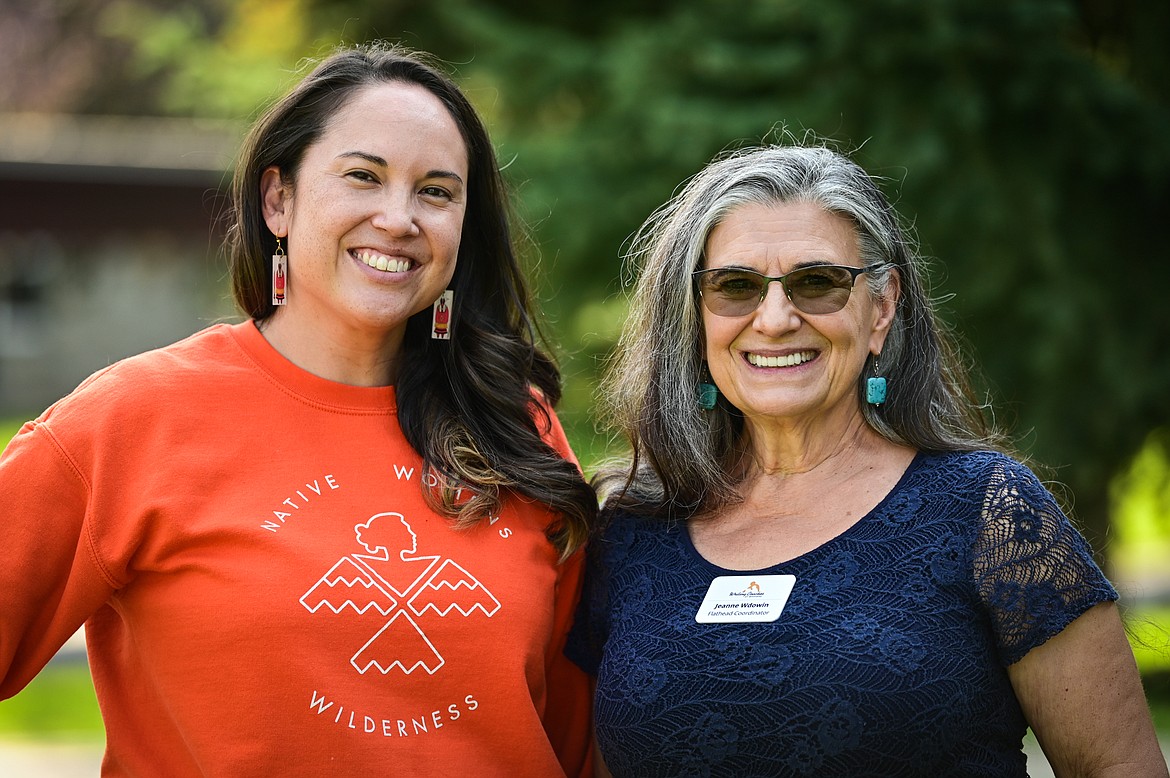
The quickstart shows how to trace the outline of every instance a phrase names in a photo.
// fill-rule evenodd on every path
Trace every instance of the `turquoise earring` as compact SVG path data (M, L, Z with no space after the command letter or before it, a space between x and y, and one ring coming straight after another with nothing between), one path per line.
M706 410L712 410L715 406L717 402L718 391L716 386L710 383L704 382L699 383L698 390L698 404L701 409Z
M866 379L866 402L871 405L878 406L885 402L887 395L887 379L879 374ZM878 371L878 365L879 355L875 355L873 362L875 374Z
M697 403L700 408L705 411L711 410L717 405L718 392L718 388L711 382L709 370L704 362L702 372L702 376L698 385L697 394Z

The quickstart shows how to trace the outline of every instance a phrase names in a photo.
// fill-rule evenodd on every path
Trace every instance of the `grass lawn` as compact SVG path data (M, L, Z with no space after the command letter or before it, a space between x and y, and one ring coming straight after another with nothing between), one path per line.
M49 740L65 742L104 742L104 729L87 663L79 659L75 661L55 661L48 666L21 692L11 699L0 702L0 739Z
M0 451L4 447L13 436L17 433L24 422L24 420L0 418Z

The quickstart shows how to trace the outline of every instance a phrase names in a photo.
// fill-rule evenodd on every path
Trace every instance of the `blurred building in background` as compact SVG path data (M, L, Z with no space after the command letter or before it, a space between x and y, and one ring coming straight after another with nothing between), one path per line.
M122 357L171 342L233 313L222 250L222 219L232 163L243 128L222 122L167 119L0 113L0 417L32 415L75 387L86 375Z

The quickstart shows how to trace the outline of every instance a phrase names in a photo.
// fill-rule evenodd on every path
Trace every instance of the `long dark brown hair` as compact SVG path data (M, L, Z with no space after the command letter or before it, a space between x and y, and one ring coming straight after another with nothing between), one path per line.
M430 338L429 309L413 316L407 324L396 387L399 422L409 443L422 457L426 471L439 477L440 488L423 488L430 505L464 527L497 513L505 493L511 491L546 504L561 517L550 529L550 537L563 557L573 552L585 539L598 513L596 498L576 467L564 459L541 438L551 422L548 411L561 397L560 371L541 345L525 280L514 250L506 190L487 131L474 108L456 84L424 55L398 45L379 43L342 49L321 61L296 87L262 114L245 140L234 176L227 246L234 296L241 309L259 323L274 314L268 285L276 240L262 219L260 178L267 167L278 167L283 180L294 186L303 154L321 135L330 119L361 88L376 83L403 82L422 86L446 106L462 134L469 157L468 199L452 288L456 299L448 342ZM473 495L469 501L456 499L460 489Z

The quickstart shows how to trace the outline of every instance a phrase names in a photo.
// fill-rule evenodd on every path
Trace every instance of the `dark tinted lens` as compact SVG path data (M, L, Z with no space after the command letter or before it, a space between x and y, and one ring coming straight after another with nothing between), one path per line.
M842 309L848 301L854 278L847 268L831 266L802 268L787 275L785 281L791 301L802 312L815 314L836 312Z
M856 276L865 270L845 266L819 265L796 270L782 277L786 293L793 305L802 312L812 314L825 314L839 312L848 301ZM753 312L763 299L765 285L782 278L771 278L750 270L728 268L698 272L699 290L706 308L714 314L724 316L744 316Z
M752 297L759 297L764 277L750 271L736 270L721 270L704 274L704 291L710 291L724 297L735 299L748 299Z
M702 274L700 285L701 293L705 302L712 312L722 315L739 315L750 313L758 304L765 279L759 274L743 270L720 270Z

